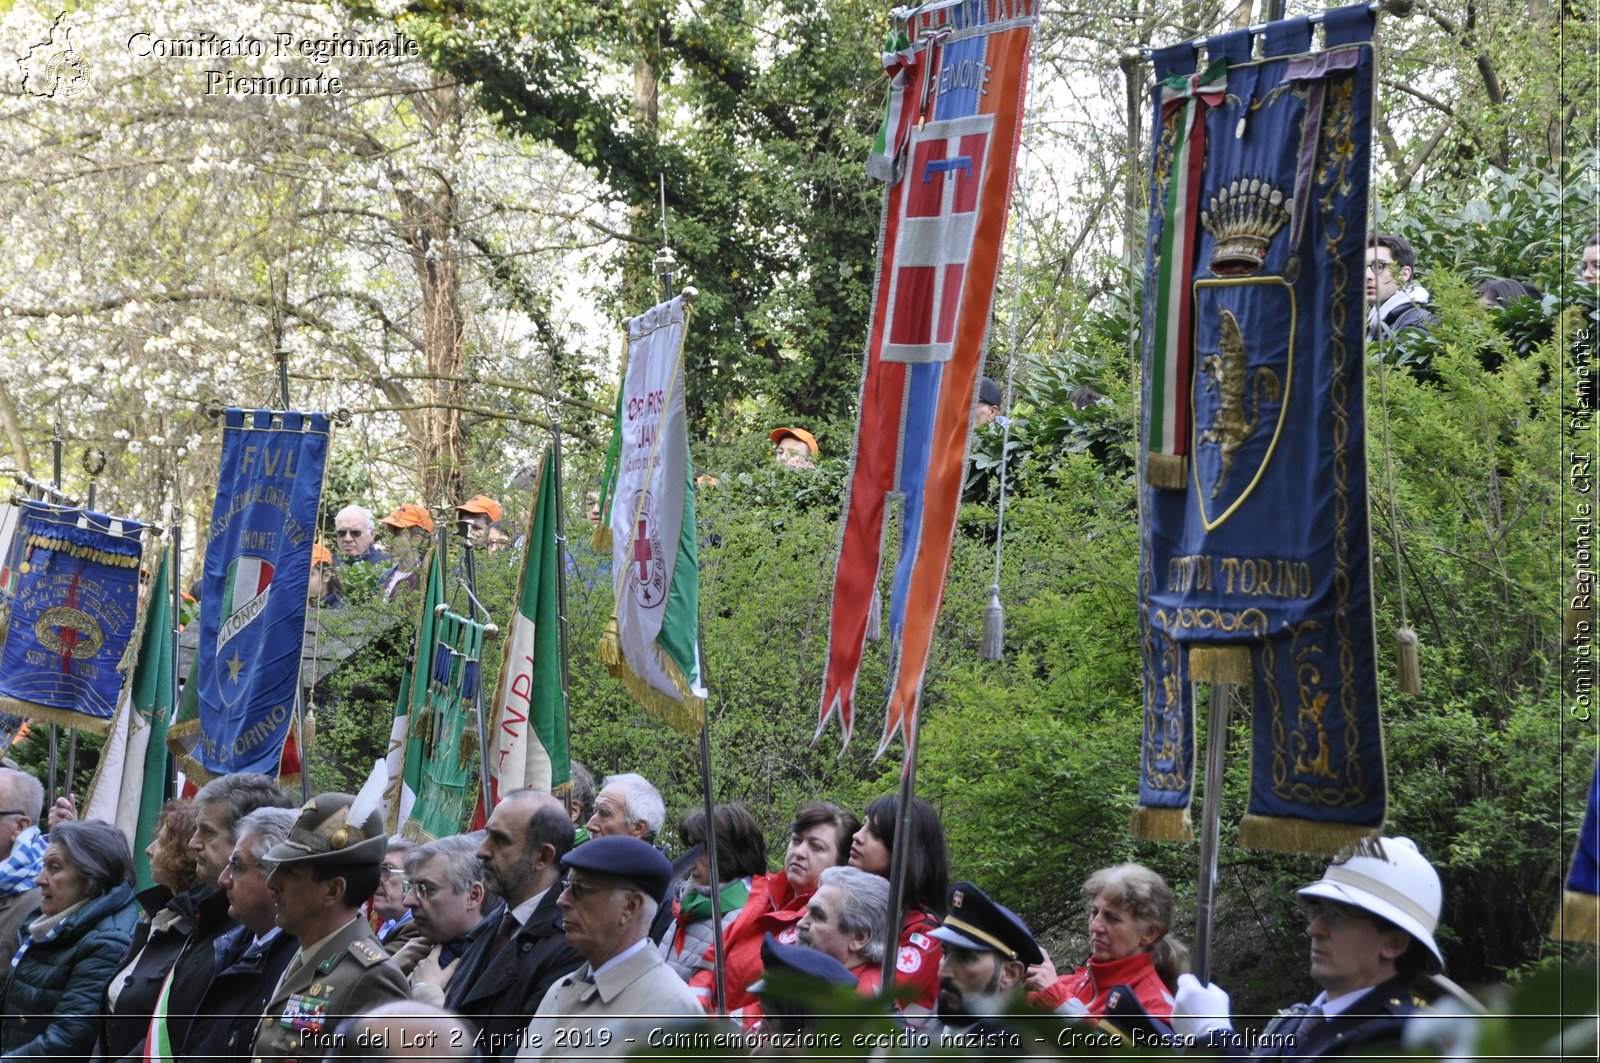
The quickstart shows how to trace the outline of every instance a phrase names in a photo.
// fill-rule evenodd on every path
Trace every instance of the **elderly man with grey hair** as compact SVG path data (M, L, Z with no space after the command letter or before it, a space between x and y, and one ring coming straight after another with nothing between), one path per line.
M40 873L47 840L36 824L44 802L44 788L34 775L9 767L0 767L0 971L9 970L11 959L19 943L19 933L30 915L39 907L40 892L34 880Z
M352 504L339 509L335 517L335 535L338 547L337 562L341 565L361 563L385 563L389 559L375 543L376 520L372 511L364 507Z
M276 907L265 880L270 869L265 863L265 853L287 837L298 813L286 808L261 807L242 817L237 828L238 839L219 879L228 899L228 915L239 923L218 939L216 972L203 995L192 1022L182 1032L182 1041L173 1041L173 1056L197 1063L220 1063L238 1058L248 1049L259 1017L297 947L295 939L275 924Z
M439 838L414 849L406 857L406 902L419 935L395 955L396 962L410 977L414 999L442 1005L446 988L456 968L455 962L479 936L496 934L501 913L500 898L488 893L483 880L483 866L476 854L483 841L483 832Z
M881 984L881 966L887 946L887 913L889 901L889 881L883 877L849 866L835 866L822 870L817 889L808 901L806 912L797 925L798 942L835 958L856 976L858 992L866 996L876 995Z
M602 788L595 801L595 810L586 827L592 837L630 836L653 844L664 820L665 806L659 791L639 774L625 773L605 777Z

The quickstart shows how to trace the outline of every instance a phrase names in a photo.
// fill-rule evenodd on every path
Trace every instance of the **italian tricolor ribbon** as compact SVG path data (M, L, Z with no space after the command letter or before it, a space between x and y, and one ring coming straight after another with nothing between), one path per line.
M1155 309L1150 378L1146 476L1151 486L1181 490L1186 485L1190 432L1189 393L1193 362L1192 283L1200 213L1198 205L1205 161L1205 109L1221 103L1226 89L1226 61L1218 59L1200 73L1170 75L1160 83L1162 121L1174 124L1171 166L1164 203L1155 281Z

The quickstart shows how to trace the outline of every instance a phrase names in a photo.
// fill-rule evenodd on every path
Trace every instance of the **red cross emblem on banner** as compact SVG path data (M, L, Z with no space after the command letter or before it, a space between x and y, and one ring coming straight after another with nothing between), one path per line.
M984 172L993 120L991 115L975 115L930 123L912 136L910 169L903 183L902 207L897 229L884 360L903 362L940 362L951 357L961 293L978 221Z

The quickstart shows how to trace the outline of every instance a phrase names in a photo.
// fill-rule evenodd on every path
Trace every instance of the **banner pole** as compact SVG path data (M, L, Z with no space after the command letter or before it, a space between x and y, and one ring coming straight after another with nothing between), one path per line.
M474 685L474 714L478 733L480 794L488 814L488 796L491 791L487 751L492 734L490 722L487 717L483 695L483 685L481 681ZM463 576L467 589L468 619L476 623L479 613L476 580L475 547L471 539L472 523L470 519L457 520L457 531L463 543ZM498 633L485 613L484 637L488 637Z
M899 949L898 942L905 904L906 871L909 858L911 805L914 798L916 759L920 735L920 689L911 715L907 740L906 759L901 779L896 814L895 839L891 858L890 893L886 946L881 968L881 997L892 999Z
M1208 712L1204 804L1199 842L1199 873L1197 889L1195 945L1192 956L1194 972L1203 984L1209 981L1210 951L1218 873L1224 755L1232 705L1234 683L1212 683ZM1191 682L1191 703L1197 704L1197 684Z
M181 612L182 599L181 556L181 513L174 503L171 509L171 545L172 555L170 576L172 603L171 635L172 643L172 704L165 707L169 729L175 717L180 685L179 636L182 627ZM178 758L169 755L166 776L166 796L175 792L176 774L179 767Z
M47 771L48 781L45 813L53 806L58 796L59 728L53 721L49 726L49 742ZM59 492L62 486L62 464L63 442L61 431L61 419L58 411L52 442L52 491ZM67 783L70 790L70 775Z

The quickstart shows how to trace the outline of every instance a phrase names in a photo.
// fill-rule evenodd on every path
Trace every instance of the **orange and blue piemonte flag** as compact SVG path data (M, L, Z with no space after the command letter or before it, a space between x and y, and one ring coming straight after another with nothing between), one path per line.
M902 539L886 617L891 658L887 711L879 755L899 729L908 735L916 713L936 615L941 603L1013 181L1037 0L960 0L916 11L891 39L882 56L892 84L883 128L868 165L871 175L887 181L852 476L844 515L818 735L837 712L847 743L853 728L855 688L882 564L888 501L900 499Z

